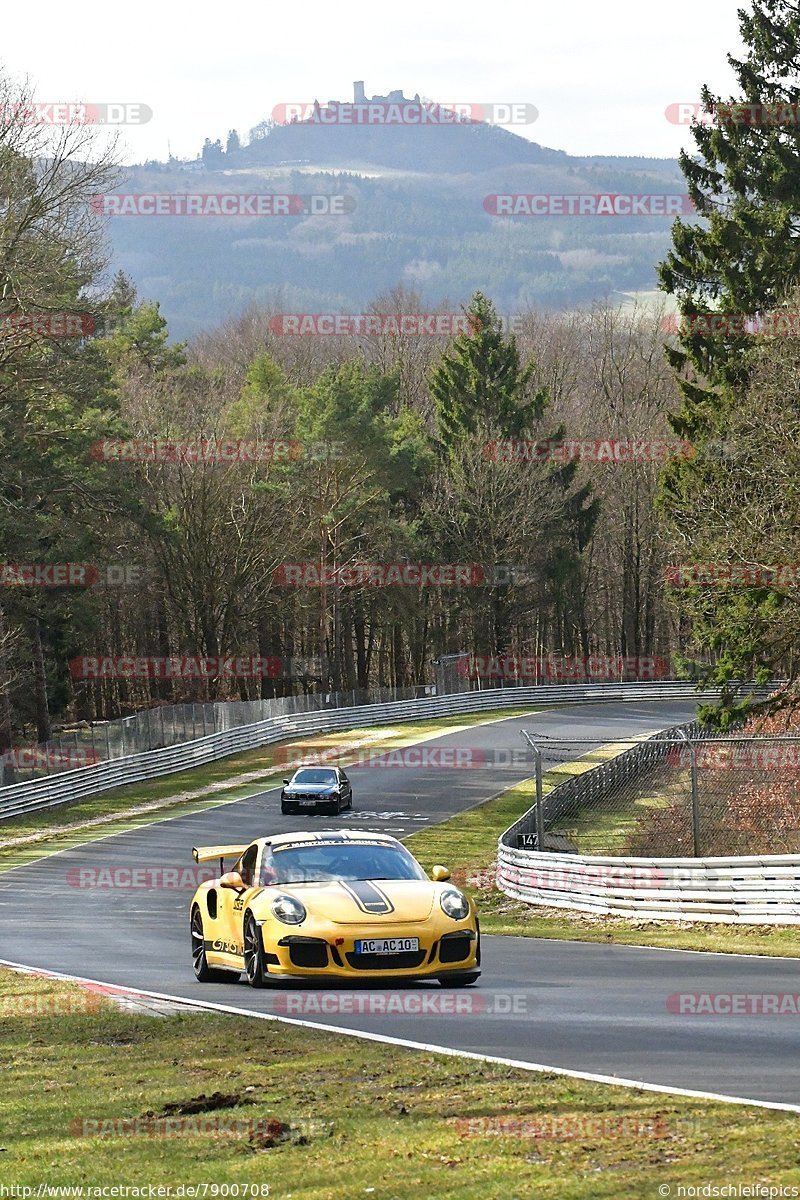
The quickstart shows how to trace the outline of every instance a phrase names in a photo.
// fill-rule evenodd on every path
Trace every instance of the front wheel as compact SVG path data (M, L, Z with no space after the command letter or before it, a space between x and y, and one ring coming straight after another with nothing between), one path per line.
M244 967L248 983L255 988L264 988L266 984L266 965L264 959L263 941L260 929L251 913L248 913L245 920L244 931Z
M199 908L195 908L192 913L191 924L191 942L193 969L197 979L201 982L215 982L230 981L231 974L223 970L210 967L207 961L202 917Z

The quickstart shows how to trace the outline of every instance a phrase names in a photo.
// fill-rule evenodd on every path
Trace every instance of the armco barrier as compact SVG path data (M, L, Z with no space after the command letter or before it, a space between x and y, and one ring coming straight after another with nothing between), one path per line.
M666 683L576 684L499 689L453 694L271 718L181 744L123 758L104 761L43 779L17 784L0 789L0 819L61 804L110 789L199 766L236 753L308 733L318 733L459 714L489 712L497 709L558 704L620 701L689 700L699 698L694 684ZM703 699L713 699L717 692L704 692Z
M501 842L498 858L497 885L507 895L534 905L573 909L597 914L652 919L757 924L800 924L800 855L780 855L755 857L662 859L593 857L512 849Z

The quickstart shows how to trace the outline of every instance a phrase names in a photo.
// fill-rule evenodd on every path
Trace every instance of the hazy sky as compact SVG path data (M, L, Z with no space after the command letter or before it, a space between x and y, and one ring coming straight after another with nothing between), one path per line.
M525 101L534 104L541 114L534 124L514 128L525 137L568 152L673 156L689 141L686 126L670 124L663 111L671 103L696 100L703 81L725 96L733 93L733 77L724 55L740 50L735 0L554 0L458 1L407 0L403 5L351 0L345 5L311 0L289 4L250 0L228 5L200 0L141 0L134 6L67 5L61 0L39 0L35 7L5 2L0 60L11 76L29 76L41 101L142 102L155 111L149 124L123 129L125 159L166 158L168 142L178 157L195 157L205 136L224 139L232 126L243 135L282 102L352 97L352 81L364 78L368 96L398 88L445 102Z

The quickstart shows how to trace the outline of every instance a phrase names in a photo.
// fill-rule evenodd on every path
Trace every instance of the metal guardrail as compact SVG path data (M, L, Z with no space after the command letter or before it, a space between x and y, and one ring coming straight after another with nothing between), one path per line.
M534 905L574 909L597 914L654 919L752 924L800 924L800 855L693 859L606 858L531 852L513 849L501 842L498 859L497 886L509 896Z
M275 717L169 747L88 765L47 778L13 785L0 789L0 819L52 807L111 789L210 763L235 753L285 740L299 734L332 732L338 730L467 713L489 712L499 709L572 703L698 699L694 684L667 682L650 683L578 684L493 689L323 711L318 711ZM704 699L713 699L718 693L704 692Z

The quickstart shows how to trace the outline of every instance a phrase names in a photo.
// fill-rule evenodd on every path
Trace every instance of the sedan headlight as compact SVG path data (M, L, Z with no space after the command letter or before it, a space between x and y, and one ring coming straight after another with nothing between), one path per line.
M276 918L283 923L290 925L299 925L305 920L307 913L303 905L297 900L291 896L283 895L276 898L272 904L272 911Z
M446 915L455 920L462 920L468 916L469 912L469 903L465 897L458 891L454 889L449 889L441 893L440 900L440 906Z

